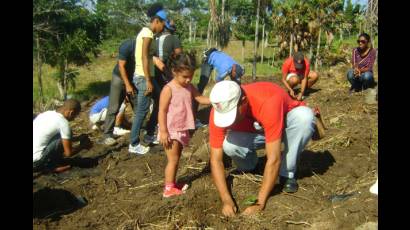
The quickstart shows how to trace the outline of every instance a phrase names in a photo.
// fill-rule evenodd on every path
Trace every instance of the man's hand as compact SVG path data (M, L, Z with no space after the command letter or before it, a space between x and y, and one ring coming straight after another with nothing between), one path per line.
M354 75L355 77L359 77L361 73L360 72L359 68L355 68L354 71Z
M135 96L135 92L133 86L131 84L127 83L126 85L125 83L125 88L127 96L128 95L132 95L133 98Z
M92 143L88 136L86 136L80 140L80 142L79 146L84 149L90 149L92 147Z
M151 93L152 93L153 89L153 85L151 81L152 80L146 80L146 90L145 95L147 95Z
M265 207L259 204L255 204L255 205L250 206L245 209L242 213L244 215L252 215L262 211L264 208Z
M222 210L223 215L227 217L234 217L237 211L237 208L233 202L224 202Z
M302 101L302 98L303 96L301 92L297 95L297 98L296 98L298 101Z
M290 96L295 99L296 98L295 93L292 88L291 90L290 88L289 92Z

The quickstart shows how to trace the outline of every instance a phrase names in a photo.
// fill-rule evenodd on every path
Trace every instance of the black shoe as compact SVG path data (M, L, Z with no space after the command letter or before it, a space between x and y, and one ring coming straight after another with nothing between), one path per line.
M291 178L282 178L286 180L285 181L283 187L283 191L289 193L293 193L297 192L298 188L298 184L296 180L297 179Z

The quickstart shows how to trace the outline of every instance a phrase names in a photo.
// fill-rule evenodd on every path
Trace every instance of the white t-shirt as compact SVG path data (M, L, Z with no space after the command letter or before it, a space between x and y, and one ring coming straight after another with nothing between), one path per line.
M69 123L66 119L62 114L55 111L47 111L40 114L34 119L33 124L33 162L40 160L42 156L43 151L50 141L55 135L60 134L62 139L71 139L71 131Z

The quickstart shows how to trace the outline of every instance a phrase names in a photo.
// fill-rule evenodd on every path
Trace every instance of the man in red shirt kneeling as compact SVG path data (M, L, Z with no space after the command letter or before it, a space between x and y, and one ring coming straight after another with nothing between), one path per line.
M263 210L279 174L284 182L284 191L291 193L296 192L298 188L295 176L297 165L297 159L314 132L316 119L312 110L301 101L293 100L284 89L274 83L266 82L257 82L240 86L232 81L222 81L215 84L210 94L210 99L213 107L209 119L210 144L211 148L210 157L212 175L223 204L222 212L226 216L234 216L237 210L228 189L224 172L223 157L223 151L235 162L238 170L245 171L251 171L255 169L258 159L255 151L265 146L267 159L264 171L262 184L256 204L245 209L244 214L252 214ZM257 131L253 124L256 120L262 127L264 132ZM282 139L285 146L281 160L281 145Z

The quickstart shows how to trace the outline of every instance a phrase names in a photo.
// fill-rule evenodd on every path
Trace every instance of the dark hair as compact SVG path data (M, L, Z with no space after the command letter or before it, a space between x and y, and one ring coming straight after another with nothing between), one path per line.
M164 9L161 3L155 3L149 7L147 11L147 15L151 20L151 22L155 19L157 18L158 19L161 21L163 21L163 19L156 15L157 11L158 13L159 11Z
M64 103L61 108L63 110L73 110L78 113L79 113L81 109L81 105L79 101L74 99L69 99L65 101L64 102Z
M183 52L181 53L170 57L167 64L168 68L175 71L187 70L191 70L194 71L196 68L196 62L195 53L193 52L185 53L187 52Z
M363 33L358 36L360 37L358 38L363 37L369 42L370 41L370 37L367 33Z

